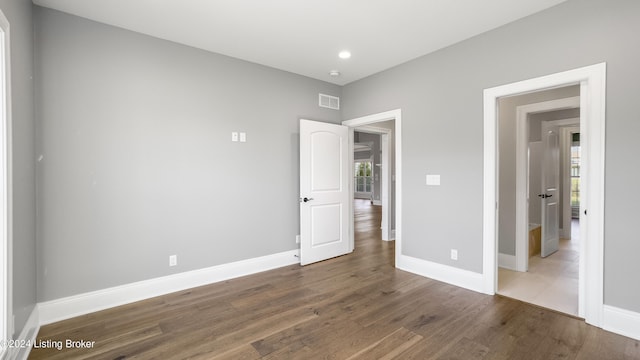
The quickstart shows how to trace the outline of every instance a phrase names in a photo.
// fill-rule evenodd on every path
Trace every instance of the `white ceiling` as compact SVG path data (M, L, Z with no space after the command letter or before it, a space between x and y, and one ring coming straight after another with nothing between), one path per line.
M32 0L35 4L149 35L341 85L360 79L558 4L567 0L293 0ZM343 49L351 50L352 58L344 61L336 55ZM330 70L340 70L341 77L330 77Z

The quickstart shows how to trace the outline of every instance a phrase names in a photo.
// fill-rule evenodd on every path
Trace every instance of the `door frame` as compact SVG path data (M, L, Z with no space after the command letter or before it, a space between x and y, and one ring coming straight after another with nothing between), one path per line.
M13 270L12 199L12 182L11 178L12 164L12 106L10 48L10 25L4 13L0 10L0 86L2 86L0 100L0 264L0 341L9 340L13 334L14 330L12 295L13 291ZM4 357L7 348L0 347L0 358Z
M515 241L516 249L516 270L523 272L528 271L528 258L529 248L528 244L529 204L529 158L528 154L529 150L529 115L542 112L578 108L580 107L580 96L572 97L518 106L516 109L516 219L516 237Z
M395 218L396 222L395 237L395 266L397 267L399 257L401 253L402 215L402 152L402 145L401 141L402 137L402 118L401 109L395 109L389 111L378 113L343 121L342 124L349 127L349 140L351 163L353 163L353 150L354 136L353 138L354 129L362 127L366 125L375 125L377 123L391 120L395 120L395 134L394 138L395 142L395 187L396 195L394 199L395 203ZM354 216L353 207L351 207L350 222L351 225L350 238L352 249L355 247L354 226ZM350 188L351 198L353 198L353 181L350 181ZM390 211L389 212L388 218L389 229L391 224L390 217ZM391 179L391 170L387 176ZM386 207L389 211L391 206ZM353 165L350 170L353 171ZM354 174L351 174L352 179ZM383 210L385 209L384 203Z
M582 154L581 170L586 172L589 181L584 184L581 205L580 222L587 220L584 212L588 211L589 220L581 242L586 245L581 248L580 271L586 275L580 280L583 303L578 305L582 311L579 316L584 317L586 322L598 327L602 326L603 309L604 305L603 297L604 211L604 182L605 150L606 62L576 69L486 89L484 91L484 160L483 211L483 273L484 293L495 295L497 287L497 236L498 182L497 171L498 167L497 116L499 98L572 85L580 84L581 129L587 130L587 136L581 137L581 143L585 150Z

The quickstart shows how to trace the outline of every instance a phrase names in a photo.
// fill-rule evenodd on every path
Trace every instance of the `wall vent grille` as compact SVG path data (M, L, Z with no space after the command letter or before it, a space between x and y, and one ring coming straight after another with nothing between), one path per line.
M319 106L321 107L328 108L336 110L340 110L340 98L338 97L328 95L324 94L319 94Z

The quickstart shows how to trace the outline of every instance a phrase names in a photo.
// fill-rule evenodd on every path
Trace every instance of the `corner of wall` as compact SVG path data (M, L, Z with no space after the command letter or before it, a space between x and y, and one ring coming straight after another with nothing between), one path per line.
M19 346L9 348L9 351L6 356L6 359L27 360L33 344L35 343L40 326L39 306L34 306L32 311L21 331L18 337L14 339Z

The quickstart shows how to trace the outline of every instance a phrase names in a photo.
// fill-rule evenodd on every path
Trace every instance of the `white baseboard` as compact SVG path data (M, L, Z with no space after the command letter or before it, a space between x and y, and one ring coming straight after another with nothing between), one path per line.
M25 324L25 325L18 338L14 339L22 343L29 344L33 344L35 341L40 327L40 323L38 306L35 306ZM6 359L15 360L27 360L31 349L30 345L29 347L19 348L10 348L7 354Z
M477 292L483 293L483 275L481 274L437 263L404 255L399 255L397 268L423 276Z
M378 206L382 206L382 201L380 200L373 200L373 205Z
M162 277L91 292L39 303L40 324L44 325L82 315L170 293L264 271L299 263L299 249L261 257L249 259L211 267Z
M245 260L134 283L41 303L34 308L17 340L22 340L33 343L38 333L40 326L81 315L157 296L260 272L285 266L299 263L299 249L286 252ZM483 278L481 274L404 255L399 255L397 268L477 292L483 292ZM618 308L613 306L603 305L603 329L638 340L640 340L640 313ZM20 349L14 348L8 351L5 358L12 360L27 360L31 348Z
M517 271L516 260L516 256L512 255L502 254L504 253L498 253L498 266L507 269Z
M640 313L635 312L607 305L603 305L603 329L612 332L638 340L640 340Z
M385 238L384 235L385 235L385 231L381 226L382 236L382 240L385 241L394 241L395 239L395 234L396 234L395 230L392 229L389 233L389 238Z

